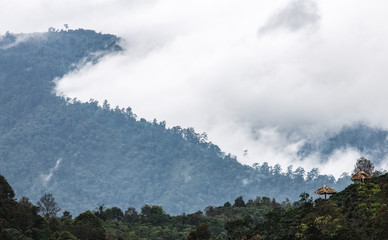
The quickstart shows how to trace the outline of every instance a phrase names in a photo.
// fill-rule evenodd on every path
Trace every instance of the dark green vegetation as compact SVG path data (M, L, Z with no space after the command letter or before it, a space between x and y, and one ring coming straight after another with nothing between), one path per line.
M193 240L220 239L240 240L269 239L372 239L381 240L388 239L388 173L361 183L356 183L349 186L343 191L326 200L320 198L313 201L306 192L300 195L300 200L293 203L287 201L279 203L266 197L257 197L253 200L245 202L242 197L236 198L233 204L227 202L222 206L217 207L209 206L202 212L172 216L164 212L161 206L144 205L139 213L135 209L130 207L124 212L118 207L106 208L100 206L95 212L87 211L73 219L69 212L65 211L61 217L46 215L42 217L37 214L43 210L29 202L28 198L22 197L18 202L14 198L14 193L11 187L0 174L0 239L125 239L164 239L168 240L187 239Z
M130 109L111 108L107 102L100 106L93 100L86 103L59 97L53 93L54 79L76 69L79 63L96 62L105 54L120 54L117 37L86 30L72 30L38 34L16 35L8 34L0 37L0 174L5 176L15 189L18 196L26 195L34 202L39 201L40 209L23 196L16 202L14 191L3 177L0 178L0 204L1 239L73 239L77 237L81 239L192 239L221 238L232 239L253 238L263 234L262 239L332 239L360 234L367 239L381 239L386 228L387 174L360 185L352 185L327 201L311 200L306 193L295 204L288 201L278 203L271 198L296 200L301 192L311 193L325 183L338 191L349 185L349 176L345 175L337 181L331 176L320 175L317 168L307 173L302 167L293 170L291 166L284 173L278 164L272 167L265 163L252 167L241 165L233 156L225 154L215 145L207 141L205 134L198 134L192 129L166 128L164 122L150 122L136 117ZM55 217L60 207L63 217ZM241 196L254 200L245 202ZM223 205L222 207L205 207L209 205ZM192 213L172 217L183 212ZM78 216L73 219L71 213ZM202 214L198 209L205 209Z
M258 235L263 236L259 239L366 239L388 239L388 174L369 180L363 183L358 183L350 185L343 191L335 195L328 200L318 199L314 201L307 196L301 195L301 200L294 205L295 207L280 210L276 209L268 213L264 222L257 225L251 233L251 236Z
M258 195L265 195L282 200L287 198L297 200L299 192L312 192L325 183L338 190L343 189L349 183L349 177L345 176L337 181L331 176L321 175L316 168L307 174L303 168L294 169L290 166L284 174L278 165L272 167L265 163L252 167L241 165L233 156L225 154L215 145L207 141L205 134L198 134L192 129L182 129L178 127L167 129L164 122L150 122L136 117L130 109L111 108L107 102L101 106L94 100L84 103L71 99L64 99L53 94L54 79L59 78L86 62L98 62L99 58L107 54L120 54L121 49L117 43L119 39L112 35L99 34L88 30L71 30L67 31L14 35L8 33L0 38L0 173L6 177L19 195L27 195L35 202L45 193L49 192L53 194L61 207L75 214L100 205L125 207L129 205L139 209L144 203L163 205L170 214L178 214L205 208L208 204L218 205L242 195L246 198L253 198Z

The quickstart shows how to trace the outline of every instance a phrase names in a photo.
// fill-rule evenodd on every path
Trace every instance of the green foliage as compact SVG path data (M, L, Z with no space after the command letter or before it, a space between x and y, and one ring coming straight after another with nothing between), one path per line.
M53 217L43 218L38 215L39 208L33 205L26 196L17 201L11 198L12 204L0 205L3 212L12 214L0 217L0 239L156 239L160 240L191 239L314 239L352 239L356 238L378 240L383 239L387 236L388 216L387 198L388 194L388 173L365 183L351 185L344 190L326 200L319 198L314 201L307 193L300 194L300 199L291 204L288 200L281 204L266 197L258 197L245 203L245 207L232 206L228 204L224 206L208 206L205 210L205 215L200 211L191 214L174 216L167 215L161 206L151 205L144 205L139 215L134 208L129 207L124 214L119 207L105 208L102 204L94 213L87 211L79 215L73 220L69 212L64 212L61 218ZM4 177L0 188L12 189Z
M179 127L166 128L166 122L150 121L137 118L130 108L122 109L110 106L107 100L100 105L95 99L83 103L75 99L64 99L53 94L56 80L87 63L96 63L105 54L114 54L121 50L118 43L120 39L113 35L101 34L88 30L79 29L31 34L7 34L0 39L0 114L0 171L10 182L18 193L28 196L35 202L46 192L52 193L61 208L77 214L98 205L117 206L123 209L129 204L138 209L146 203L161 205L169 214L180 214L184 212L194 212L211 204L219 205L227 201L231 202L238 196L251 199L258 194L283 199L297 200L299 193L305 191L312 193L318 185L329 184L339 190L344 188L349 180L348 176L337 182L330 176L313 173L307 182L303 177L305 171L301 168L284 175L279 165L272 167L266 163L258 164L253 168L239 164L235 157L222 153L218 146L207 141L206 133L198 134L193 128L183 129Z
M62 231L57 239L58 240L75 240L77 239L76 236L75 236L71 233L67 231L63 231L63 233Z
M245 207L245 203L242 196L240 196L236 198L234 204L235 207Z
M21 232L17 229L12 228L8 228L2 232L1 239L14 240L28 240L31 239L27 237Z
M193 128L183 129L179 127L166 128L166 122L149 122L136 116L130 109L111 108L107 100L100 106L98 102L93 100L83 103L75 99L65 99L52 94L56 79L88 62L96 63L102 55L122 50L117 43L119 39L115 36L80 29L66 31L15 35L7 33L0 41L0 170L14 186L16 192L29 196L35 201L46 192L52 192L63 209L70 210L75 214L94 206L102 206L94 213L86 211L73 220L69 212L65 211L61 219L50 213L46 219L38 215L39 210L26 196L16 201L14 191L5 178L0 175L0 239L137 239L186 239L194 229L192 237L199 236L212 238L233 239L251 238L270 239L383 239L387 236L388 222L387 205L388 199L387 174L358 185L354 184L325 201L321 199L314 201L309 196L319 185L328 184L339 191L349 184L349 176L345 175L337 181L331 176L320 175L317 168L307 172L302 168L293 169L290 165L283 174L279 165L269 166L266 162L250 167L241 165L233 156L224 154L217 146L207 141L206 134L197 134ZM197 209L204 209L209 203L220 204L235 199L233 206L228 202L222 206L210 206L205 209L205 215ZM299 192L306 192L293 204L288 200L278 204L273 198L297 200ZM179 214L185 211L194 213L171 216L165 212L161 205L170 213ZM260 197L244 202L243 195L246 199L255 197L257 193L271 197ZM121 209L129 203L136 208L129 208L123 213ZM101 203L117 206L105 209ZM147 201L159 205L144 205ZM135 209L143 206L139 215ZM386 139L386 132L378 138Z
M76 217L74 221L73 232L75 236L80 239L93 239L97 240L99 239L104 240L105 238L105 229L103 228L101 220L95 216L92 212L88 211L87 211L83 213L82 213L77 217Z
M2 198L0 200L0 239L30 239L27 237L32 237L35 235L34 239L39 239L40 234L34 234L34 229L39 228L43 228L44 224L44 219L38 215L39 208L35 206L31 203L27 197L22 197L18 203L13 197L15 196L12 188L4 177L0 175L0 189Z
M12 200L15 196L14 192L12 188L8 183L6 179L2 176L0 174L0 201L5 201Z
M157 206L153 205L154 206L146 205L141 208L141 214L140 216L141 222L145 223L149 223L153 225L160 225L165 223L169 221L170 220L170 216L164 212L163 208L161 206Z
M204 224L200 224L195 230L191 231L187 238L189 240L209 240L211 237L211 232L210 232L208 223L202 223Z
M245 239L249 232L251 226L248 220L238 219L239 220L234 220L226 223L225 228L227 232L227 239L234 240L240 240Z
M124 217L124 221L127 222L131 223L135 223L140 221L140 217L139 214L138 214L136 209L132 207L129 207L125 212Z
M121 209L117 207L113 207L111 208L110 208L105 211L106 213L107 219L117 221L121 221L123 219L124 215Z
M301 199L293 204L293 207L283 211L274 210L267 215L265 221L256 225L252 232L252 235L257 234L263 237L259 239L356 239L385 239L387 230L387 205L386 196L388 188L388 173L383 176L369 180L365 183L353 184L349 186L343 191L333 196L328 200L318 199L313 202L306 194L301 194Z
M361 201L360 202L355 208L360 218L365 219L363 220L367 221L371 219L375 219L380 209L386 206L386 203L380 202L378 200L380 196L381 192L380 186L371 182L366 182L368 183L360 183L356 190L359 197Z

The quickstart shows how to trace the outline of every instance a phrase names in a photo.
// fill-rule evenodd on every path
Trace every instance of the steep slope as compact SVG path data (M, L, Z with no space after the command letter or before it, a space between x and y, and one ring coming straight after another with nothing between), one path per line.
M0 174L4 175L13 186L17 196L26 195L35 201L46 192L53 193L62 209L71 211L75 214L87 209L95 209L99 204L113 205L125 208L129 206L140 207L145 203L163 205L168 212L173 214L198 210L210 205L219 205L227 200L231 201L241 194L250 199L261 194L281 200L287 198L296 199L301 191L312 191L324 184L330 184L338 189L345 187L348 180L346 176L336 183L333 177L318 174L316 170L310 172L308 179L304 179L304 170L300 168L286 174L265 164L254 168L242 165L232 156L224 154L217 146L207 141L205 135L198 134L192 129L182 129L178 127L167 129L164 122L150 122L136 117L130 109L111 108L106 101L101 108L93 99L85 104L73 99L63 99L53 94L54 80L75 69L81 63L97 61L105 54L118 54L122 50L117 43L119 39L114 35L99 34L93 31L80 29L67 31L1 36L0 45Z

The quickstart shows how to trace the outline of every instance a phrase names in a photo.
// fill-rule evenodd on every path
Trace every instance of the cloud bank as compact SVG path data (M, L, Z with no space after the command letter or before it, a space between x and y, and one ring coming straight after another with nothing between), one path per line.
M353 149L339 149L323 164L317 154L302 160L296 154L305 141L318 140L338 131L344 126L361 123L374 127L388 129L387 95L388 29L384 26L388 19L384 10L388 4L381 1L323 1L307 0L285 1L275 0L270 2L249 0L243 2L235 0L195 1L166 0L128 1L121 0L77 1L73 0L61 1L38 0L31 2L17 1L2 1L0 8L1 33L43 31L50 27L62 28L63 24L68 24L70 28L88 28L119 35L123 40L124 53L107 57L95 66L86 66L60 80L57 87L59 93L87 101L92 98L102 102L105 98L113 105L130 106L138 116L151 120L167 121L168 126L194 127L198 132L207 132L210 140L220 146L222 150L238 156L238 160L249 165L258 162L281 163L284 168L290 164L307 168L320 167L322 173L330 173L338 176L344 171L350 171L356 159L361 153Z
M305 0L296 0L298 1L291 2L282 9L276 14L273 14L260 29L259 32L262 34L268 31L272 31L278 29L287 29L291 31L296 31L308 27L317 27L319 22L320 18L318 7L315 1Z

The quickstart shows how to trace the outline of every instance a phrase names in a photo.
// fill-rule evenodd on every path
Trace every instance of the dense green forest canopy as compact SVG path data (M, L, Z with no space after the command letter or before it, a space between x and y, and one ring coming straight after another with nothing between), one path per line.
M17 202L12 188L4 177L0 175L0 239L93 239L153 239L157 240L196 239L202 240L211 239L228 239L232 240L245 239L282 239L286 240L299 239L333 239L365 239L378 240L385 239L388 234L388 173L362 182L357 182L349 186L343 191L326 200L318 197L314 202L307 192L300 194L300 199L294 202L286 201L279 203L267 197L259 197L245 202L242 196L236 198L232 203L226 202L221 206L208 206L203 211L198 211L194 213L171 216L163 210L163 206L151 205L144 205L139 213L134 207L129 207L124 211L117 207L106 208L102 205L94 211L87 210L74 218L68 211L63 211L61 217L54 215L47 214L47 208L41 207L45 202L53 203L49 209L56 211L55 200L51 194L45 194L38 203L39 207L31 203L27 197L22 197Z
M258 195L277 199L282 201L288 198L292 201L298 199L300 191L311 193L325 183L338 190L342 189L351 181L346 174L337 180L332 176L319 174L318 168L307 172L302 168L293 169L291 165L286 170L282 170L280 165L271 166L262 161L253 167L240 164L232 155L223 153L218 146L208 141L205 134L198 134L193 128L183 129L179 127L166 128L165 122L154 121L150 122L138 117L128 108L111 107L107 101L101 104L93 100L86 102L56 96L54 92L55 80L89 62L98 62L100 58L108 54L119 54L123 49L119 46L120 39L113 35L97 33L95 31L80 29L29 34L6 34L0 38L0 174L4 175L12 185L18 195L28 195L34 203L45 193L52 193L62 209L77 214L88 209L93 209L102 204L124 208L129 205L138 209L146 203L160 205L170 214L178 214L196 211L210 205L219 205L226 201L233 201L236 197L253 198Z

